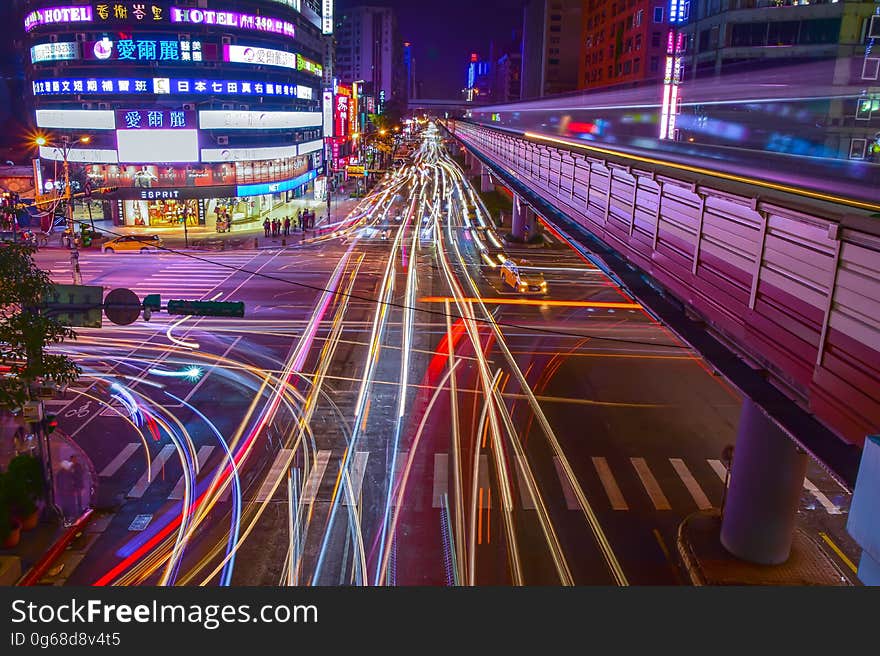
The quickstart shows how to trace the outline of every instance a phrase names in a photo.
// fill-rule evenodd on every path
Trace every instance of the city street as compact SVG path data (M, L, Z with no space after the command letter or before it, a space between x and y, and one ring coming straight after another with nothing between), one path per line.
M347 217L313 240L290 247L210 253L182 250L145 254L81 253L82 283L172 299L244 301L245 318L169 317L164 311L126 326L83 329L62 347L85 371L79 384L48 404L63 430L83 448L94 465L99 509L112 513L69 574L69 584L279 585L612 585L685 583L674 558L677 526L690 513L722 505L726 472L721 451L734 442L742 399L728 384L584 255L547 226L544 248L505 244L463 171L449 156L435 127L429 126L414 160L385 179ZM802 524L853 559L857 551L843 528L850 498L820 467L811 464L799 514ZM547 290L524 293L504 283L500 264L511 257L525 276L542 274ZM45 248L36 259L58 284L71 282L68 252Z

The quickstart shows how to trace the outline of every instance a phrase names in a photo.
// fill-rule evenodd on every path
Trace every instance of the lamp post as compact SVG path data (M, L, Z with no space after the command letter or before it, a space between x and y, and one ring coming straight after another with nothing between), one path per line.
M69 234L69 244L72 276L74 285L82 285L82 280L79 262L79 256L75 234L75 226L72 203L73 197L70 181L69 160L69 154L73 143L89 144L92 138L84 136L73 142L68 135L62 135L60 145L50 142L45 136L40 136L35 139L35 144L40 147L49 146L61 152L63 160L63 165L65 184L64 198L66 202L66 216Z

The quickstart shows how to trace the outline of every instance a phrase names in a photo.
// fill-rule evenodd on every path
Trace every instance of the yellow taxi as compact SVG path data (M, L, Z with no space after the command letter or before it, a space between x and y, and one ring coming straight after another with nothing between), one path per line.
M548 289L547 284L542 273L534 271L523 271L521 267L527 263L523 261L518 265L513 259L507 259L501 267L500 273L502 281L515 290L521 293L529 293L546 294Z
M146 253L157 252L162 249L163 245L161 238L157 235L132 235L128 236L121 236L105 242L102 246L102 252L111 254L117 252L135 252Z

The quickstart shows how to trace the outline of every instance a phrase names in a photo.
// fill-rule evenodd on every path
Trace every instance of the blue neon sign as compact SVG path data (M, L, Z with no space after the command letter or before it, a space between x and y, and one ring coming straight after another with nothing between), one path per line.
M262 183L246 185L239 185L237 188L237 196L241 197L259 195L267 195L292 190L306 184L317 177L317 171L313 169L306 173L290 180L270 183Z

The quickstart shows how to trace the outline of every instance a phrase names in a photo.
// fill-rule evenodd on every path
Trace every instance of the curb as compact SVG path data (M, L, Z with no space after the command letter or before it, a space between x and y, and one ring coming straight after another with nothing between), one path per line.
M88 508L49 549L43 557L33 565L30 569L18 582L16 586L33 586L41 579L69 545L82 531L93 515L94 509Z
M693 586L701 587L707 585L706 580L699 565L698 560L684 534L685 529L691 517L698 513L693 513L687 516L679 523L676 535L676 547L681 563Z

